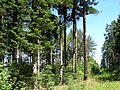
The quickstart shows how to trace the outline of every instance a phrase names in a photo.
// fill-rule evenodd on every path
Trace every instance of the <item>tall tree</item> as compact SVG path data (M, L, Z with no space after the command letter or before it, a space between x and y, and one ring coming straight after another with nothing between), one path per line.
M83 0L83 35L84 49L84 80L87 80L88 76L88 69L87 71L88 63L88 58L87 51L87 47L86 34L86 8L85 4L86 4L85 0Z
M93 7L93 6L98 4L99 3L94 0L80 0L80 6L79 10L80 12L82 10L82 14L79 14L83 16L83 35L84 49L84 80L87 80L87 76L88 72L87 68L88 64L87 66L88 59L87 55L88 57L87 53L88 55L87 47L86 34L86 15L90 14L94 14L99 12L94 8ZM82 8L81 7L82 5Z
M76 68L77 54L77 31L76 28L77 30L76 25L76 4L77 4L76 0L74 0L73 13L73 72L76 73Z
M63 10L64 16L64 62L66 68L66 54L67 56L66 51L66 28L67 20L66 22L67 18L67 10L66 3L64 7L63 6L64 10L63 8L64 12Z
M61 19L61 15L60 18L60 84L64 83L63 82L63 54L62 41L62 28Z
M119 26L120 28L119 24L120 22L119 17L117 21L115 21L115 20L111 22L111 24L110 25L106 25L106 29L105 27L107 33L105 35L105 41L102 48L103 58L101 62L101 67L106 68L109 70L109 69L113 69L116 68L117 65L119 65L119 60L118 62L119 58L119 54L120 52L118 48L119 46Z

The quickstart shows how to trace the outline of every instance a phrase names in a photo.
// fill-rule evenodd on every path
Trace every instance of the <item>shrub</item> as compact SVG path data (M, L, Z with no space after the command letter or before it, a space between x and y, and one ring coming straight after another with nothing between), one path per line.
M40 73L39 77L38 77L40 85L43 87L47 88L51 88L57 84L59 83L59 73L57 73L57 71L55 67L56 66L48 65L40 72Z

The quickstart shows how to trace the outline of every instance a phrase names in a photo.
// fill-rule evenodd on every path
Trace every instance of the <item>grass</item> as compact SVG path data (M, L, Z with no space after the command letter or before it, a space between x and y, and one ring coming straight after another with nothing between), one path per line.
M68 85L57 86L53 88L55 89L52 90L120 90L120 81L102 81L92 78L93 79L89 79L85 82L86 81L76 81L72 83L71 83Z

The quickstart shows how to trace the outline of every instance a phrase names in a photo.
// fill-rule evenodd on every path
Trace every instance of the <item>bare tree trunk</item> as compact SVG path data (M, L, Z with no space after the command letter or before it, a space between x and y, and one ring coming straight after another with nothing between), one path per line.
M20 46L19 53L19 62L22 63L22 48Z
M38 74L40 70L40 52L38 50L38 62L37 60L38 65L36 66L38 66L37 70Z
M32 55L30 50L30 66L32 63Z
M46 55L47 63L48 64L50 65L51 63L50 56L51 50L50 49L46 51Z
M77 44L76 41L77 41L76 38L77 40L76 35L77 37L76 28L76 0L74 0L74 4L73 13L73 73L76 73L76 62L77 56L76 58L77 54L77 50L76 45Z
M17 49L13 48L13 55L12 53L13 57L12 60L15 61L17 60Z
M60 65L61 63L60 68L60 84L64 83L63 82L63 54L62 41L62 33L61 20L61 15L60 17Z
M51 46L51 51L50 56L51 64L53 64L52 52L52 48Z
M33 69L33 73L36 78L37 75L38 71L37 67L38 69L38 64L37 60L36 55L34 52L32 57ZM33 90L38 90L38 83L37 79L35 79L34 83L34 87Z
M16 55L17 63L19 63L19 56L20 52L18 48L18 44L17 46L17 50Z
M83 35L84 49L84 80L87 80L88 78L88 68L87 70L88 66L88 58L87 51L87 47L86 34L86 13L85 0L83 0Z
M56 59L55 60L58 61L58 55L57 44L56 46ZM54 61L54 62L55 62L56 61Z
M63 9L65 9L64 16L64 64L66 68L66 7Z
M38 71L37 69L38 73L38 77L39 76L40 66L40 50L38 46L38 61L37 59L38 65ZM38 39L38 43L39 45L39 41Z
M33 73L36 74L37 74L37 65L36 54L34 52L32 56L33 69Z

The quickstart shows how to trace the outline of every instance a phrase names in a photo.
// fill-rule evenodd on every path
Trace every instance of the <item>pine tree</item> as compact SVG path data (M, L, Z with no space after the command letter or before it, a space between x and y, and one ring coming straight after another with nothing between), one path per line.
M87 68L88 66L87 64L88 60L88 52L87 47L86 34L86 15L90 14L94 14L99 12L94 8L93 7L93 6L98 4L99 3L94 0L86 0L88 1L84 0L81 0L80 3L80 9L78 10L82 10L82 14L81 14L83 17L83 32L84 30L83 35L84 49L84 80L87 80L88 74L87 76L88 72ZM82 5L82 9L81 7Z

